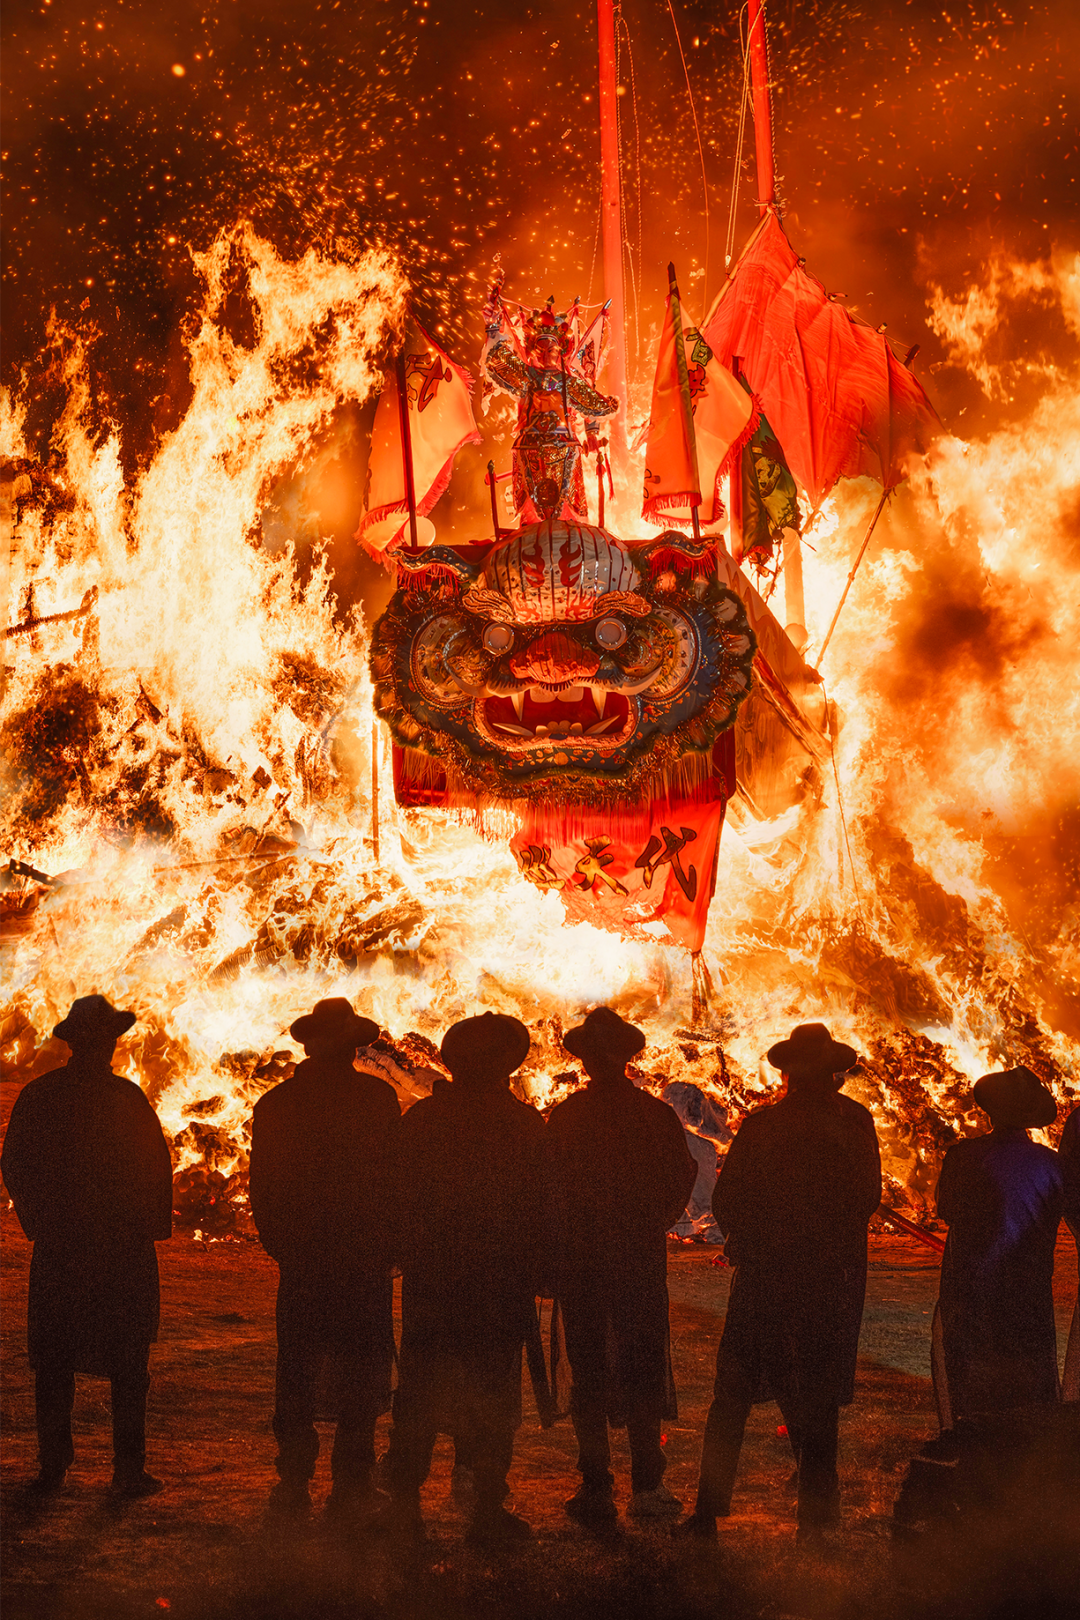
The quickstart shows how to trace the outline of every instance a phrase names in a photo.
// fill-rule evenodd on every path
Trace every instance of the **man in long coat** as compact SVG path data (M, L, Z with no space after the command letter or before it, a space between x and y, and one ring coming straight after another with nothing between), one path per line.
M307 1055L290 1078L263 1095L253 1111L250 1168L251 1209L263 1246L278 1263L276 1392L274 1418L279 1482L271 1496L272 1512L303 1518L310 1510L309 1488L320 1448L316 1426L321 1389L333 1384L337 1423L331 1465L330 1514L349 1515L373 1497L374 1439L377 1416L389 1406L393 1345L391 1260L391 1159L401 1111L393 1086L354 1067L356 1051L376 1039L379 1026L356 1013L344 997L322 1001L290 1028Z
M602 1525L616 1520L607 1423L626 1424L631 1456L631 1514L639 1519L678 1516L681 1504L662 1484L665 1462L660 1433L674 1394L670 1371L666 1233L684 1211L698 1172L677 1115L667 1103L636 1086L626 1073L627 1064L645 1046L645 1035L604 1006L589 1013L583 1024L565 1034L563 1044L585 1067L590 1083L558 1105L548 1118L548 1137L559 1218L555 1280L572 1377L571 1413L579 1448L580 1489L565 1506L570 1516L585 1524Z
M880 1161L873 1121L867 1109L840 1094L844 1073L858 1061L853 1048L832 1040L824 1024L798 1025L789 1039L769 1049L768 1058L787 1084L784 1096L745 1118L725 1158L712 1204L735 1268L724 1331L718 1351L714 1398L707 1418L696 1509L679 1531L715 1538L717 1517L728 1514L745 1425L754 1402L777 1400L798 1460L798 1520L800 1537L813 1536L840 1518L837 1464L839 1406L852 1402L859 1332L865 1296L868 1221L880 1203Z
M1078 1260L1080 1260L1080 1103L1067 1116L1058 1147L1064 1183L1064 1215L1077 1245ZM1068 1339L1062 1381L1062 1400L1069 1403L1080 1402L1080 1294L1074 1306Z
M939 1299L945 1390L939 1376L937 1394L945 1428L958 1418L1058 1400L1058 1375L1052 1280L1056 1236L1065 1205L1061 1163L1055 1151L1031 1141L1027 1129L1051 1125L1057 1114L1053 1096L1030 1069L1020 1067L982 1077L973 1089L975 1103L990 1115L991 1133L955 1143L945 1154L936 1194L938 1214L950 1227L942 1263Z
M540 1113L511 1094L508 1080L529 1053L529 1032L517 1019L487 1013L452 1026L440 1051L453 1079L406 1112L399 1137L397 1252L402 1271L402 1331L393 1436L383 1470L394 1501L391 1523L411 1533L422 1534L419 1497L439 1431L453 1435L465 1448L475 1479L475 1512L468 1536L478 1542L521 1540L531 1535L528 1525L504 1508L515 1431L521 1416L521 1354L534 1314L546 1241L545 1130Z
M150 1344L158 1337L159 1281L155 1242L169 1238L172 1230L172 1171L169 1150L154 1109L137 1084L110 1071L115 1042L137 1021L133 1013L116 1009L100 994L79 998L53 1033L72 1049L68 1065L43 1075L25 1085L13 1106L0 1167L25 1235L33 1242L28 1311L28 1357L34 1370L40 1471L35 1484L40 1491L59 1490L74 1459L71 1421L77 1372L110 1378L114 1452L113 1491L133 1498L153 1494L162 1484L145 1470L145 1422Z

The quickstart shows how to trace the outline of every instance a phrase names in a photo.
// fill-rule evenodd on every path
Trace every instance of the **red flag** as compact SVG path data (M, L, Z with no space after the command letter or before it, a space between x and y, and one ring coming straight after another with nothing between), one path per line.
M700 523L712 524L725 516L718 485L732 458L752 434L756 420L755 404L727 367L723 367L698 329L685 323L672 267L666 317L660 343L647 440L643 517L663 525L671 519L689 521L696 507Z
M575 366L592 386L596 388L596 380L603 367L608 347L610 299L608 300L577 342L575 348Z
M630 811L530 805L510 845L523 876L544 890L559 892L569 922L584 921L628 935L651 923L662 922L675 941L694 952L702 947L714 888L717 853L728 797L735 789L735 732L730 729L719 738L713 752L713 774L704 793L644 799Z
M790 468L817 508L840 476L873 475L889 489L904 477L904 463L911 453L924 451L943 427L914 374L896 358L884 337L832 300L821 284L804 270L774 213L766 214L713 306L703 329L708 344L725 369L737 358L783 450Z
M669 290L659 347L648 430L642 516L664 522L663 513L700 506L701 488L693 423L693 411L683 335L679 294L673 266L669 266Z
M413 320L409 320L404 348L406 395L417 515L427 515L448 487L455 455L466 443L481 443L470 404L471 380ZM391 371L382 392L373 424L365 515L357 535L372 552L384 552L404 531L400 518L408 512L397 376Z

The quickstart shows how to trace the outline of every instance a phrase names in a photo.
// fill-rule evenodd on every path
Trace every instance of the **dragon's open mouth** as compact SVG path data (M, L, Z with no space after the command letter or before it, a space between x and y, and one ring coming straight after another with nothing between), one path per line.
M620 739L632 724L631 704L625 696L602 686L586 684L557 690L536 685L500 697L489 697L482 703L483 717L492 735L508 742L559 739L590 741Z

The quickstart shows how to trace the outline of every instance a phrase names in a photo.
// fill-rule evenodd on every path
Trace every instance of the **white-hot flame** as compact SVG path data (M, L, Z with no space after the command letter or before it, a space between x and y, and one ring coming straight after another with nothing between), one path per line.
M1076 1032L1061 1013L1080 962L1080 926L1065 871L1049 881L1033 939L996 850L1074 810L1080 781L1080 701L1073 678L1080 557L1066 530L1080 484L1080 405L1074 377L1051 375L1032 418L971 444L947 439L886 511L822 667L841 722L831 763L796 808L768 823L735 806L725 830L705 956L717 987L704 1030L691 1034L691 961L675 946L564 924L560 901L526 884L508 851L441 813L395 809L387 743L374 729L362 617L337 618L324 556L301 584L293 552L262 547L258 527L276 482L316 452L336 408L378 387L375 357L405 293L392 264L375 252L347 264L312 253L288 264L247 228L222 238L198 262L206 297L191 351L191 403L139 478L125 486L118 434L92 421L85 356L75 336L63 334L67 404L56 430L57 462L19 477L6 675L5 855L67 881L48 891L20 877L5 893L7 998L0 1035L15 1062L45 1066L41 1045L74 996L99 990L140 1017L121 1051L177 1138L180 1167L241 1170L250 1103L297 1052L287 1027L323 995L346 994L398 1042L388 1069L408 1093L409 1063L426 1061L446 1025L484 1007L518 1014L537 1035L522 1084L543 1103L571 1065L558 1031L591 1005L607 1001L648 1029L642 1078L692 1080L739 1112L776 1082L764 1054L795 1023L821 1019L872 1060L852 1089L876 1109L890 1167L918 1207L937 1153L966 1110L969 1080L1000 1062L1034 1061L1058 1086L1076 1058ZM839 486L803 555L810 660L821 643L878 491L864 483ZM982 344L1006 295L1034 286L1061 299L1074 326L1080 270L1066 264L998 268L961 306L937 296L934 317L957 357L983 378ZM229 335L221 314L226 274L238 256L246 267L254 337L247 348ZM26 460L18 408L4 402L4 454ZM81 617L34 625L78 606L97 594Z

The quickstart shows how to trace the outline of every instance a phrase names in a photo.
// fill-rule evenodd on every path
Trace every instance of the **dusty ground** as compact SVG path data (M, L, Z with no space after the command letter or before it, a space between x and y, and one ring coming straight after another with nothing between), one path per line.
M845 1524L824 1556L797 1555L785 1480L792 1465L775 1406L754 1409L733 1516L723 1524L720 1550L703 1552L629 1525L600 1542L569 1523L560 1506L575 1484L570 1426L540 1431L528 1393L512 1479L516 1505L539 1533L534 1545L495 1562L463 1546L463 1523L448 1500L449 1448L441 1443L425 1498L431 1542L411 1561L378 1542L334 1537L315 1516L311 1529L290 1539L262 1522L275 1448L269 1428L274 1353L273 1308L276 1268L250 1242L205 1244L182 1235L159 1247L163 1289L163 1336L153 1352L149 1465L169 1482L160 1497L117 1509L106 1496L110 1467L107 1383L82 1378L76 1405L76 1462L63 1495L37 1507L19 1489L35 1468L33 1411L24 1337L29 1250L10 1210L0 1212L4 1259L4 1620L118 1620L169 1613L180 1620L530 1620L535 1617L798 1620L996 1615L1005 1620L1050 1620L1079 1612L1080 1568L1068 1566L1057 1522L1018 1537L1001 1521L897 1550L889 1529L893 1502L908 1459L936 1429L928 1373L928 1330L938 1280L934 1256L906 1239L874 1237L858 1399L841 1424ZM682 1416L668 1433L668 1483L689 1505L729 1279L707 1249L673 1246L671 1264L673 1350ZM1063 1238L1059 1250L1060 1326L1065 1329L1076 1286L1076 1250ZM628 1493L625 1447L616 1436L616 1467L624 1500ZM328 1486L323 1459L316 1483L320 1502Z

